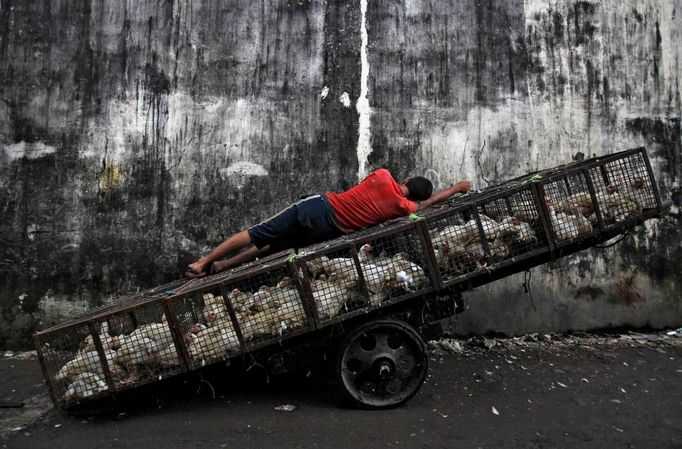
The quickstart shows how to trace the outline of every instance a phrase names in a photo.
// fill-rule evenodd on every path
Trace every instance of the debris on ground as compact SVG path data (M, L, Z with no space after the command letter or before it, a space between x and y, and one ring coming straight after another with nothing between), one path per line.
M275 407L275 410L278 411L290 412L295 410L297 408L296 405L290 404L282 404L284 405L279 405Z
M443 338L439 340L432 340L428 342L429 347L435 350L442 349L448 352L455 353L463 353L464 351L462 347L461 342L455 339L451 338Z
M31 351L22 351L18 352L7 350L1 353L2 358L9 358L17 360L30 360L37 359L37 353L35 350Z
M627 345L632 347L649 346L660 352L664 351L661 346L675 346L682 347L682 328L648 333L630 331L622 333L590 334L580 332L563 334L559 333L531 333L517 337L485 337L477 336L466 338L445 337L438 340L432 340L428 342L428 347L435 356L444 352L461 354L465 355L488 351L498 348L509 350L547 346L558 348L576 346L592 348L608 346ZM513 364L515 359L506 359L507 363Z

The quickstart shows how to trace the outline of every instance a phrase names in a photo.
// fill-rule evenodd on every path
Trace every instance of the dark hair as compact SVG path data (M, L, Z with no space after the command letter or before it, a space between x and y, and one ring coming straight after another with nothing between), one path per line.
M406 184L408 191L408 199L415 201L422 201L428 199L431 195L433 191L433 186L430 180L420 176L410 178Z

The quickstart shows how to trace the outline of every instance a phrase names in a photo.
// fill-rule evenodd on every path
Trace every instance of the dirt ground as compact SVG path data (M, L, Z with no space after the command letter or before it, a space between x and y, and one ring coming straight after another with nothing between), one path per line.
M631 332L624 335L559 337L534 335L512 339L490 339L448 340L430 345L430 374L423 388L406 406L384 411L362 411L349 406L335 383L301 373L268 379L257 367L249 371L222 367L176 379L132 393L112 404L101 404L73 415L51 408L36 359L11 357L0 358L1 388L0 447L5 448L254 448L385 448L653 448L667 449L682 448L682 338L664 334L640 334ZM293 405L293 411L276 410L281 405Z

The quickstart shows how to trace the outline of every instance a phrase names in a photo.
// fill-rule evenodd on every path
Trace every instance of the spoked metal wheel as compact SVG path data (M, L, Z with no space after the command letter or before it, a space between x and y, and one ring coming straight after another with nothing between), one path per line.
M344 391L349 398L357 404L369 408L386 408L396 406L408 400L417 393L427 375L428 359L422 339L414 329L403 322L390 320L379 320L364 325L349 334L339 348L337 371Z

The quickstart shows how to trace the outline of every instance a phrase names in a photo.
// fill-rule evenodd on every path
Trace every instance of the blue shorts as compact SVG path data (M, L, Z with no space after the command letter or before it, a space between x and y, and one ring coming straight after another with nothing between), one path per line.
M314 195L302 199L263 222L247 229L252 241L259 249L267 245L274 251L279 251L291 248L299 248L330 239L336 238L344 233L337 224L333 215L333 210L324 196Z

